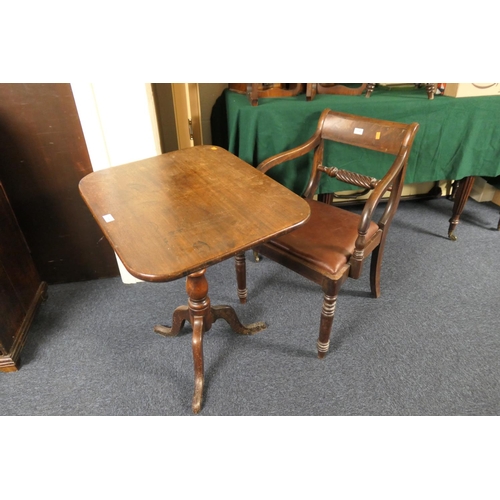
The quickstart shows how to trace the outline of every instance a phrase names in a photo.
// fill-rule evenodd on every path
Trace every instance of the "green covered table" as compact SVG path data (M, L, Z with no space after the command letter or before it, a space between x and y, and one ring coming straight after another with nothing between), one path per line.
M490 96L459 98L436 96L433 100L429 100L425 89L377 87L371 96L318 95L311 101L307 101L305 94L286 98L262 98L257 106L251 106L247 96L226 90L214 107L212 118L213 137L230 151L245 161L255 166L270 156L299 145L314 133L321 112L326 108L359 115L407 123L416 122L420 124L409 161L405 184L434 181L451 180L460 181L455 197L455 202L449 230L450 238L455 239L453 232L471 190L475 176L500 176L500 96ZM273 178L300 195L307 179L307 157L295 160L299 166L297 175L283 165L272 170ZM345 156L341 145L338 149L325 151L325 165L341 167L354 160ZM332 193L350 188L335 179L325 177L318 189L318 194ZM385 165L379 162L379 166L364 173L381 178ZM377 153L369 151L359 158L360 162ZM217 116L220 120L221 127L216 132Z

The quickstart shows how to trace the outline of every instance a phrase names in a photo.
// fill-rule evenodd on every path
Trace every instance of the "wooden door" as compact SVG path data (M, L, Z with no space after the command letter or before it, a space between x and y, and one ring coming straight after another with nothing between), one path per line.
M199 92L198 83L153 83L152 85L155 101L156 112L162 149L162 153L203 144Z
M212 111L215 103L221 96L224 90L228 85L224 83L153 83L152 87L154 95L162 152L163 153L202 144L213 144L211 125Z

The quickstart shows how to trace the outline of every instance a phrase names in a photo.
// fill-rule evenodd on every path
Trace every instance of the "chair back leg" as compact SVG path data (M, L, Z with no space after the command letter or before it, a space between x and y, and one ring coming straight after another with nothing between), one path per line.
M381 268L386 238L387 236L387 226L382 235L381 240L378 246L373 250L371 255L370 272L370 284L371 292L372 296L376 298L380 297L381 293L380 282Z
M380 286L380 277L383 249L379 244L373 251L371 255L370 274L370 284L371 292L372 296L376 298L380 297L381 293Z

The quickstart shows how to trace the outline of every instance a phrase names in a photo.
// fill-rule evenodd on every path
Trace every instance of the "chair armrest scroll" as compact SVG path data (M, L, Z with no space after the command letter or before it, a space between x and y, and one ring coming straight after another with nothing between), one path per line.
M320 141L320 137L319 133L315 133L311 138L302 144L294 148L281 153L275 155L265 160L258 165L257 169L262 172L265 173L272 168L286 161L292 160L306 154L313 149L318 145Z

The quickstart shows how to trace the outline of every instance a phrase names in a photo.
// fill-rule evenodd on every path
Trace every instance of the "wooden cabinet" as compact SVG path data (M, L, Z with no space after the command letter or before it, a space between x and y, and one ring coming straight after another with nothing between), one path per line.
M46 298L47 283L41 281L35 267L29 250L1 183L0 184L0 372L17 371L20 354L25 342L28 331L40 302Z
M0 83L0 178L22 232L30 248L33 260L41 279L49 284L74 282L115 276L119 275L115 255L83 201L78 190L78 183L86 174L93 172L78 113L70 84L58 83L36 84Z

